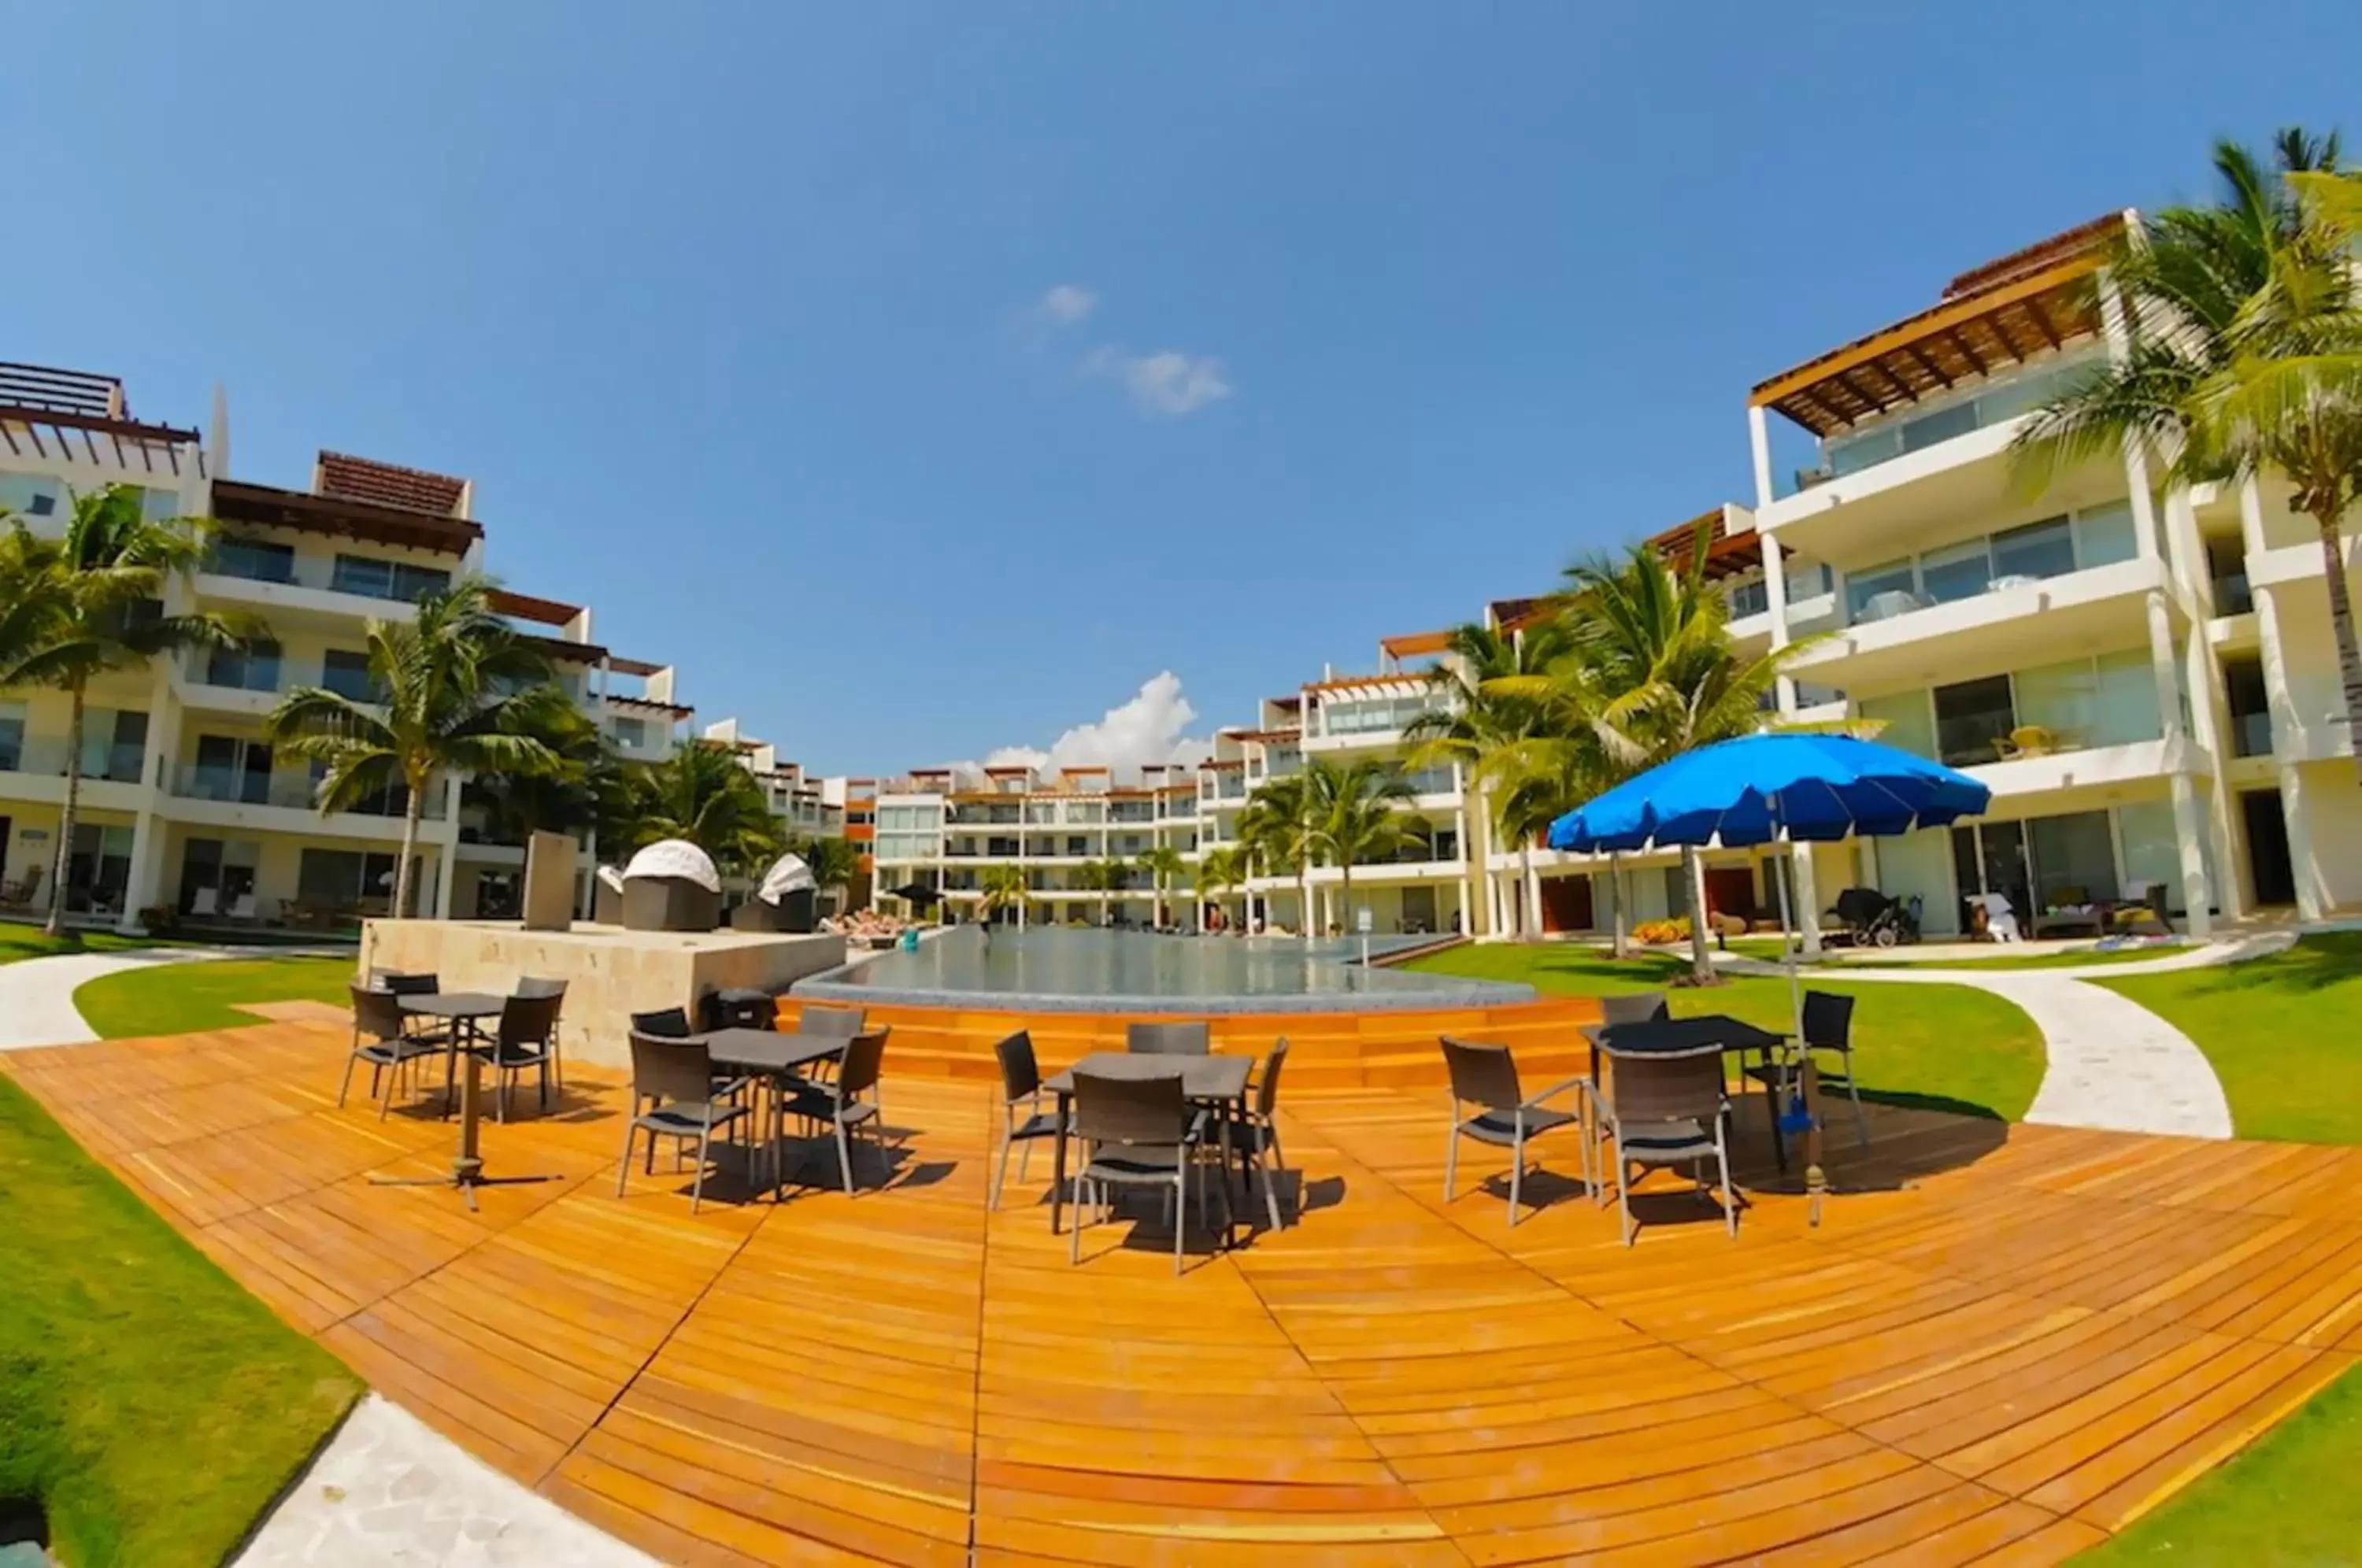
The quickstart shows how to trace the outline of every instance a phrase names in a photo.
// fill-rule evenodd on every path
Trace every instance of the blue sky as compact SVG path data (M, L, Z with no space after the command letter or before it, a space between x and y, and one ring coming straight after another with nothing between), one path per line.
M733 713L820 771L878 771L1050 744L1172 673L1112 723L1129 751L1162 743L1185 701L1200 734L1321 670L1369 668L1378 636L1467 619L1486 598L1536 591L1584 549L1616 545L1749 491L1743 398L1752 381L1929 303L1953 272L2110 209L2203 195L2208 141L2296 120L2355 131L2362 8L2351 6L1646 6L1335 4L411 4L18 6L7 14L11 224L0 357L121 373L143 415L202 425L215 381L229 388L237 476L301 486L321 446L474 477L498 571L515 588L594 605L602 642L678 665L703 720ZM2251 19L2275 39L2210 43Z

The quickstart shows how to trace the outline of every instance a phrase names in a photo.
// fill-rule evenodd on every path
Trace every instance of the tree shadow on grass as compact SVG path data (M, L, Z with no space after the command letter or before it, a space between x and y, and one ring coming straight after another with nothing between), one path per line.
M2123 994L2137 998L2151 981L2162 986L2179 981L2191 998L2274 992L2296 996L2322 992L2362 978L2362 932L2333 932L2307 935L2284 951L2237 962L2152 976L2125 975L2120 978L2132 988Z

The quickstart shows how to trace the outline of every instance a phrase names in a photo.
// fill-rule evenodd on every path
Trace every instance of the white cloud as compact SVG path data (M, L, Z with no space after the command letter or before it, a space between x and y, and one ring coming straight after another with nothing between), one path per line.
M1027 312L1028 317L1038 326L1050 328L1072 327L1087 320L1096 310L1099 300L1093 292L1078 284L1060 283L1050 288Z
M1221 359L1168 349L1137 356L1110 344L1094 349L1082 363L1085 375L1120 383L1140 412L1157 417L1183 418L1234 394Z
M1182 679L1168 669L1145 681L1132 697L1108 711L1098 721L1070 727L1047 748L1014 745L996 748L979 763L955 764L960 772L974 776L986 767L1030 765L1050 775L1065 767L1101 766L1109 767L1119 782L1135 782L1143 765L1198 762L1211 753L1210 740L1185 734L1198 713L1184 694Z

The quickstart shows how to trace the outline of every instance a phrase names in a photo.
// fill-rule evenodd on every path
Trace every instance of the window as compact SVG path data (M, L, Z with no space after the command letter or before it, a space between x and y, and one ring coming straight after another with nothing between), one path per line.
M204 683L215 687L259 691L276 691L280 682L280 647L274 643L261 643L244 649L214 649L208 658Z
M1925 415L1902 425L1902 450L1906 453L1918 451L1941 442L1973 432L1980 425L1979 410L1975 402L1970 401Z
M2073 536L2069 520L2063 516L2031 524L1992 536L1992 576L1997 582L2014 577L2039 580L2062 575L2076 569Z
M1785 569L1787 601L1791 605L1828 593L1831 590L1829 569L1820 562L1804 563L1791 559Z
M2075 559L2080 569L2087 569L2134 558L2138 553L2136 530L2132 506L2127 501L2079 512L2074 518Z
M1882 743L1933 760L1937 754L1935 731L1930 706L1926 693L1916 690L1862 700L1857 706L1860 718L1882 723L1884 727L1875 738Z
M1992 586L1993 573L1988 539L1981 537L1924 555L1919 562L1925 596L1929 602L1939 604L1970 598L1986 592Z
M57 481L47 478L9 474L0 476L0 513L16 513L29 518L46 517L57 514L60 509L61 490Z
M1908 601L1915 601L1915 579L1912 562L1906 559L1849 575L1846 586L1849 620L1856 622L1898 613L1897 602L1889 600L1873 613L1871 605L1889 595L1899 594Z
M2133 744L2162 737L2161 716L2148 657L2145 650L2126 650L2094 659L2079 659L2018 672L2015 680L2020 723L2051 730L2064 747L2079 748Z
M2116 895L2114 850L2106 811L2093 811L2035 819L2027 824L2036 878L2035 900L2038 909L2112 898Z
M426 592L447 590L451 579L447 570L379 558L339 554L337 558L330 586L334 591L397 602L414 602Z
M1997 676L1936 688L1932 692L1938 759L1949 766L1961 767L1994 762L2000 755L1994 742L2008 735L2016 725L2009 677Z
M139 784L143 778L149 715L143 711L90 710L85 717L81 770L85 778Z
M295 582L293 547L288 545L237 536L226 536L216 539L210 547L205 569L215 573L259 581L289 584Z
M2165 883L2174 900L2182 897L2182 868L2173 810L2169 801L2154 801L2122 806L2116 813L2122 840L2126 887L2120 891L2132 892L2154 883Z
M619 716L613 720L613 734L618 745L628 749L643 749L648 745L646 720L635 717Z
M1768 585L1760 579L1739 583L1731 589L1728 598L1729 612L1733 619L1766 613L1769 607Z
M178 491L155 489L147 489L142 491L142 511L145 517L151 521L164 521L179 517L185 513Z
M27 711L26 704L21 701L0 701L0 772L17 772L23 765L23 754Z
M306 848L301 852L298 879L298 902L343 913L381 912L390 906L395 867L395 856L350 851Z
M321 684L324 689L356 701L375 701L380 698L370 671L369 655L359 651L332 649L325 653Z

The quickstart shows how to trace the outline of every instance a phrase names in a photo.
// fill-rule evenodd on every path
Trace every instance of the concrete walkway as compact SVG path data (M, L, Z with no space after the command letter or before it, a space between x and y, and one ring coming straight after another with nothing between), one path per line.
M606 1535L469 1454L395 1405L372 1393L366 1396L310 1469L234 1561L234 1568L498 1568L563 1564L570 1568L651 1568L656 1561Z
M2231 1114L2220 1082L2206 1056L2187 1035L2145 1007L2088 980L2190 969L2235 962L2281 950L2295 939L2290 933L2276 932L2163 954L2158 959L2042 969L2009 969L1992 966L1879 969L1855 966L1807 969L1805 979L1840 978L1847 982L1963 985L1999 996L2024 1010L2044 1034L2047 1066L2026 1121L2105 1130L2224 1139L2234 1136ZM1750 974L1782 975L1780 965L1737 959L1726 966Z

